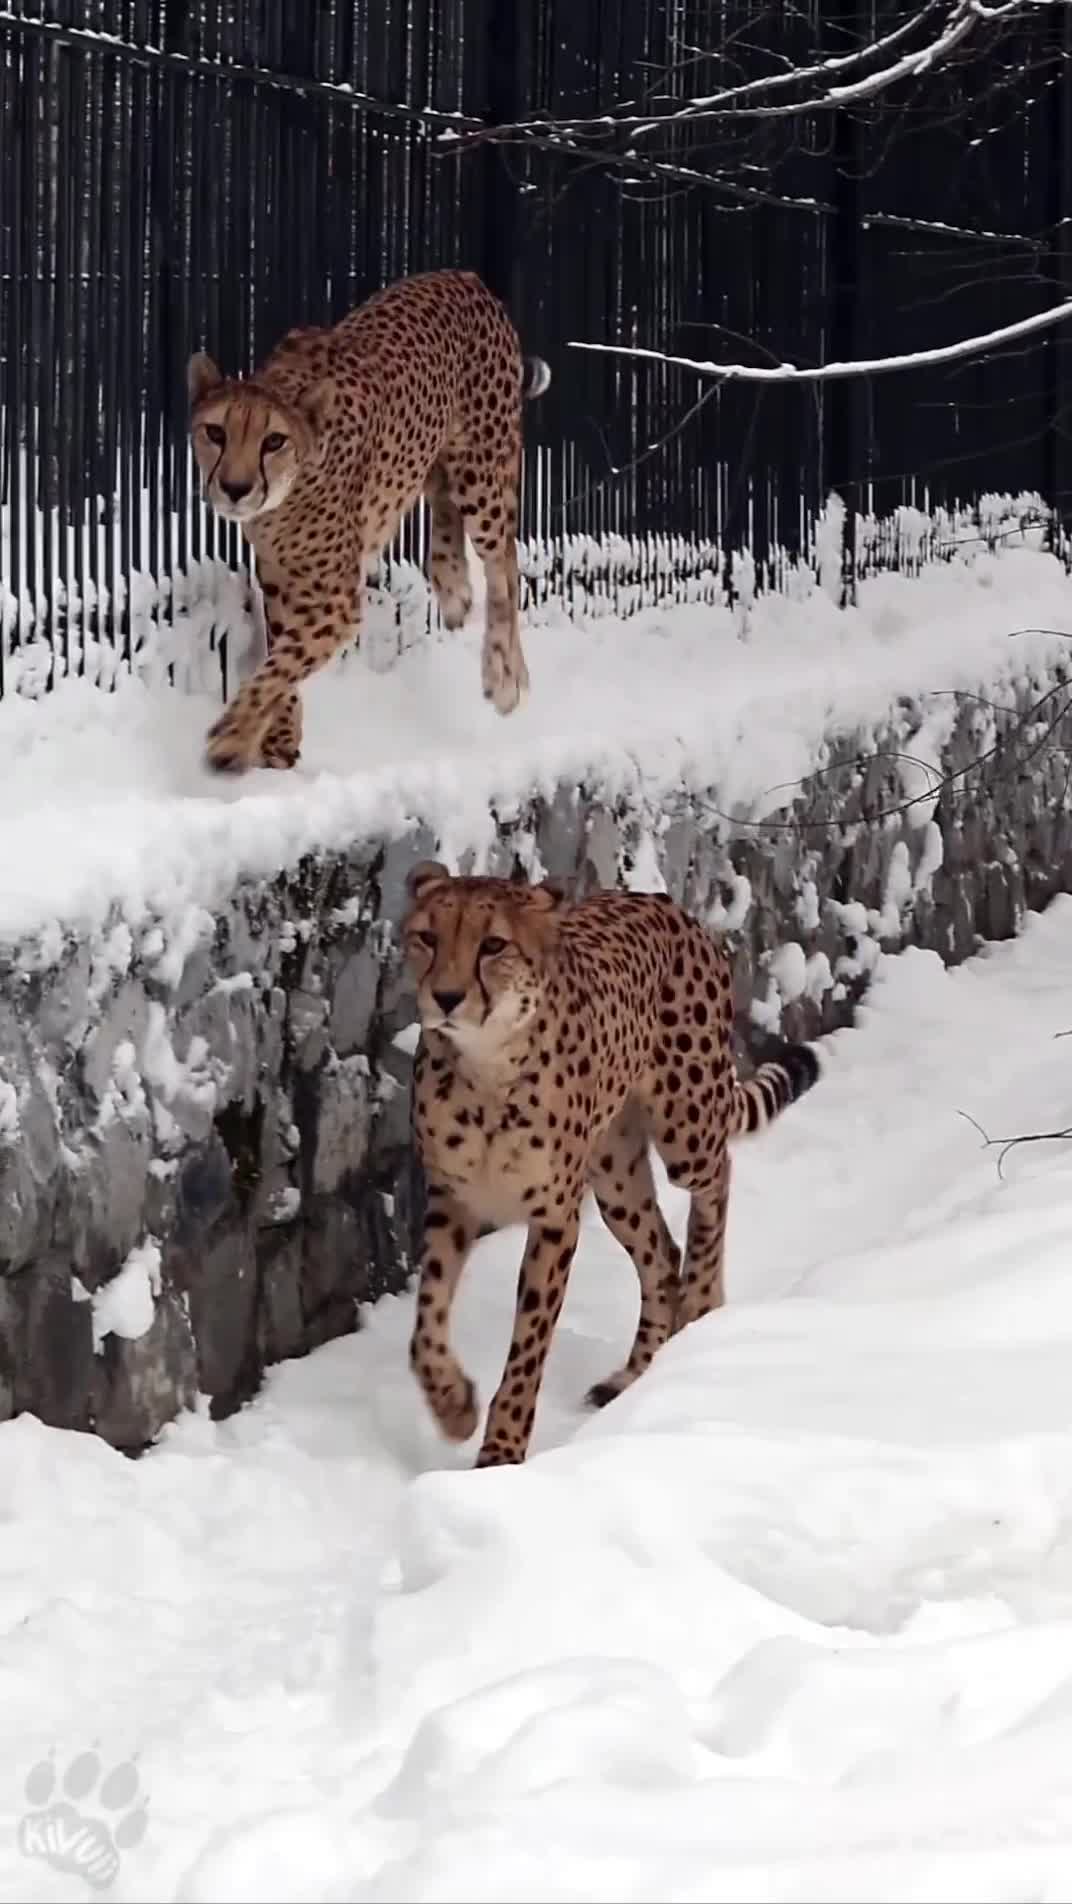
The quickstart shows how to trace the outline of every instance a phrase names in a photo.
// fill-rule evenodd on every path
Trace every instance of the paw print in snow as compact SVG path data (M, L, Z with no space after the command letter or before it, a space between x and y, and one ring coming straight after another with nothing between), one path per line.
M114 1881L119 1869L120 1853L139 1845L147 1829L148 1815L136 1765L129 1761L122 1762L102 1776L102 1764L96 1753L88 1750L70 1761L60 1780L52 1759L43 1760L32 1768L26 1780L25 1796L32 1809L23 1816L19 1829L19 1845L24 1855L40 1859L63 1873L82 1876L97 1889L105 1889Z

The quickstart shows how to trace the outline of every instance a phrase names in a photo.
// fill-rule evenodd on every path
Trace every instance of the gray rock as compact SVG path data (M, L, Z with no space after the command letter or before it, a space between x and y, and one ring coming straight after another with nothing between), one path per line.
M439 844L434 834L422 824L399 840L386 842L377 881L379 892L379 916L389 921L396 921L401 918L407 902L406 882L413 867L423 860L436 860L439 856Z
M99 1101L114 1094L116 1053L121 1044L131 1045L136 1055L142 1051L148 1024L148 1002L143 985L133 978L123 982L114 996L106 1002L100 1020L89 1032L81 1048L82 1077L87 1090Z
M184 1297L197 1354L197 1387L210 1398L211 1414L219 1419L254 1394L260 1375L256 1357L258 1288L254 1243L250 1226L237 1212L218 1221L200 1240L197 1248L175 1242L165 1251L162 1269L164 1286Z
M9 1281L8 1290L12 1303L10 1328L14 1345L13 1412L31 1412L49 1425L71 1429L86 1429L93 1426L91 1401L95 1377L91 1303L76 1299L69 1264L58 1254L47 1252Z
M362 1054L345 1058L337 1058L325 1065L319 1076L317 1128L311 1170L311 1183L315 1194L335 1191L344 1180L353 1177L363 1165L367 1148L370 1120L369 1088L370 1076L368 1059Z
M68 1220L71 1240L71 1266L91 1291L115 1272L144 1233L144 1214L151 1147L148 1126L114 1117L84 1135L78 1151L79 1162L70 1179Z
M308 1348L302 1304L302 1263L304 1247L304 1228L295 1222L285 1228L258 1232L256 1246L259 1287L257 1327L257 1353L262 1367L296 1355Z
M572 787L560 786L549 804L543 806L536 827L537 850L546 875L551 878L572 879L577 871L583 851L586 831L585 816L578 790Z
M48 1074L32 1023L21 1027L11 1006L0 1003L0 1068L5 1112L0 1124L0 1272L19 1268L36 1258L49 1242L61 1168L60 1135L56 1111L45 1084Z
M353 1205L338 1196L322 1195L309 1199L304 1228L301 1273L301 1298L304 1342L309 1348L340 1334L352 1332L358 1325L358 1305L370 1294L366 1237Z
M328 1022L329 1035L332 1048L342 1057L365 1050L375 1010L384 962L375 943L368 939L342 961L336 972Z
M177 1291L167 1287L156 1300L153 1323L143 1337L130 1339L108 1334L96 1359L94 1390L94 1419L97 1433L126 1453L139 1453L181 1409L193 1406L197 1393L197 1353L190 1319Z
M587 813L581 878L584 890L614 889L619 881L622 845L619 829L615 818L603 808L593 806Z
M296 1064L303 1070L311 1070L320 1064L328 1049L327 1022L330 1010L330 1001L301 987L291 994L289 1003L287 1039Z
M659 843L659 858L668 893L679 905L683 899L689 867L696 842L696 827L694 818L675 818L666 828Z

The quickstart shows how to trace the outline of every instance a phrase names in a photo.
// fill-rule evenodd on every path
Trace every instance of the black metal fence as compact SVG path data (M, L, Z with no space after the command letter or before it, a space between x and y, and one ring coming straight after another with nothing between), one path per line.
M216 558L240 565L239 546L197 502L186 443L184 361L201 344L232 370L248 369L292 322L333 320L393 276L449 262L477 267L508 301L528 347L549 359L555 381L529 413L522 534L561 569L568 537L630 538L642 592L658 596L674 573L714 572L745 544L760 566L806 547L828 491L880 514L902 499L949 504L984 491L1038 492L1060 511L1070 502L1068 330L1061 327L959 362L822 386L701 385L688 371L571 349L574 342L642 345L688 357L808 364L913 353L1001 327L1072 296L1072 107L1068 5L1033 6L948 69L908 80L874 107L687 126L663 139L657 164L629 131L598 138L469 138L535 115L583 119L636 100L639 113L684 99L883 34L938 2L815 0L358 0L0 0L0 657L42 635L81 670L111 646L130 654L140 601L164 615L174 586Z

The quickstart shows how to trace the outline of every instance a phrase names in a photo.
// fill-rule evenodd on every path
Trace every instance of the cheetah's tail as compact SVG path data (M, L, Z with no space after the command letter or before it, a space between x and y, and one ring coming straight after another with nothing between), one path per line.
M546 361L536 355L523 358L522 387L522 399L526 401L535 399L545 392L551 381L551 370Z
M763 1061L748 1081L736 1083L733 1135L753 1134L763 1129L814 1085L820 1076L820 1065L814 1049L808 1045L772 1040L765 1047Z

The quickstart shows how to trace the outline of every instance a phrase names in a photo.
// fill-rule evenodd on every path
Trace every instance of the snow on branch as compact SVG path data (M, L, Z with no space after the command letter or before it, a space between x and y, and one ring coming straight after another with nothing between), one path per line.
M892 30L849 51L739 82L673 105L673 109L643 113L618 108L591 116L539 117L459 132L454 149L482 142L543 143L550 135L558 144L584 149L615 134L628 132L631 143L664 129L704 120L757 120L783 118L868 104L898 84L939 70L979 31L1036 15L1041 8L1072 5L1072 0L925 0Z
M1052 327L1072 317L1072 298L1044 311L989 332L964 339L952 344L897 356L834 363L804 368L787 363L768 366L721 364L675 356L644 348L570 340L569 348L629 357L685 369L699 376L715 378L721 382L734 381L764 384L821 383L865 375L876 375L950 362L987 352L1005 344Z
M347 81L298 74L218 54L190 52L97 29L15 11L0 3L0 32L10 29L53 45L113 58L149 71L168 71L215 80L230 88L238 84L326 100L357 112L369 110L403 119L421 127L444 126L443 139L456 135L452 129L462 126L479 126L480 122L451 110L412 104L403 99L391 99L358 90Z
M782 117L806 110L839 108L872 99L899 81L933 69L980 24L983 15L977 0L956 0L941 30L921 47L908 51L869 74L834 84L821 84L805 101L748 103L740 96L746 92L770 90L777 84L791 84L818 78L828 80L832 71L856 67L890 51L892 43L904 38L930 9L926 5L918 16L894 33L851 54L802 69L690 102L671 118L692 119L732 112L736 115ZM638 127L637 137L654 129L661 121L650 121ZM1002 12L1020 4L1020 0L1007 0Z

